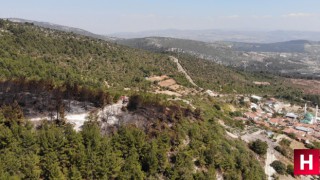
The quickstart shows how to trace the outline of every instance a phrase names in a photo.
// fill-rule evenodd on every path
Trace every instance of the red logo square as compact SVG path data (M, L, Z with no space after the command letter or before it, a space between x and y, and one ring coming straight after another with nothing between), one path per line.
M319 165L320 151L316 149L295 149L294 152L294 174L297 175L319 175Z

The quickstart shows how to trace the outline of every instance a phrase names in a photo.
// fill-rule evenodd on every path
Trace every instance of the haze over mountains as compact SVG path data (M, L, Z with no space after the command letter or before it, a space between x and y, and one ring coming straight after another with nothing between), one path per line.
M154 37L167 37L192 40L208 42L223 41L239 42L262 43L271 43L287 41L296 40L301 40L320 41L320 32L296 31L284 31L280 30L276 31L252 31L230 30L176 30L168 30L150 31L131 33L119 33L111 34L110 36L121 38L129 39L133 38Z
M215 42L211 43L191 40L157 37L151 37L149 38L141 38L117 40L118 43L140 49L143 49L158 52L170 52L187 54L228 66L236 67L243 70L254 71L261 71L289 76L302 77L320 77L320 64L319 59L320 49L319 42L315 42L303 40L299 40L276 43L271 43L267 44L257 43L229 42Z
M0 180L30 179L57 180L75 179L93 180L97 179L134 180L257 180L320 178L320 176L299 176L295 172L297 166L294 151L298 149L320 149L320 41L320 1L312 0L252 1L139 0L103 1L67 0L44 1L38 0L27 1L12 0L1 2L0 9Z
M114 39L115 38L113 38L103 35L96 34L82 29L73 27L65 26L57 24L52 24L54 23L36 21L32 20L28 20L19 18L6 18L9 20L13 22L22 23L32 23L38 26L51 29L67 32L72 32L77 34L86 36L103 40L108 40L110 41Z
M259 43L272 43L288 41L297 40L320 41L320 32L304 31L290 31L278 30L274 31L242 30L221 30L217 29L207 30L180 30L176 29L158 30L151 31L133 32L122 32L104 35L100 34L93 33L83 29L72 27L55 24L47 22L43 22L18 18L7 18L11 21L16 22L26 23L24 22L32 23L38 26L62 31L69 32L73 32L77 34L83 35L99 39L113 41L119 39L131 39L135 38L156 37L166 37L199 41L208 42L225 41L236 42Z
M320 40L320 32L277 31L264 32L262 31L234 31L212 30L192 30L188 31L178 30L153 31L137 33L125 33L113 34L109 36L95 34L82 29L64 26L50 23L14 18L9 18L10 21L21 23L32 23L38 26L82 35L103 40L111 41L130 47L157 52L175 52L183 53L212 61L221 64L251 71L262 71L279 74L287 76L302 77L320 77L319 71L320 71L319 61L320 49L320 43L316 41ZM147 37L153 35L158 37ZM131 38L133 37L143 37L141 38ZM199 39L197 40L189 40L191 39ZM169 38L172 37L179 37L177 38Z
M275 142L270 145L260 140L249 140L252 136L271 141L257 124L266 120L253 121L245 114L258 112L249 105L255 105L261 113L277 116L283 116L268 105L257 105L258 101L252 97L260 98L264 97L263 101L278 101L287 107L308 101L319 104L320 100L312 81L288 79L268 73L304 74L310 75L320 72L319 61L320 45L317 41L297 40L269 44L221 41L209 42L163 37L156 37L132 39L113 39L106 36L97 35L81 29L40 22L17 19L0 20L0 133L0 179L73 179L129 179L193 179L246 179L263 180L274 175L270 152L276 152L278 157L287 158L290 164L291 157L280 152L274 146L283 144ZM255 143L263 143L263 151L257 150ZM308 82L307 91L302 87L294 87ZM284 168L290 169L289 165L283 164Z

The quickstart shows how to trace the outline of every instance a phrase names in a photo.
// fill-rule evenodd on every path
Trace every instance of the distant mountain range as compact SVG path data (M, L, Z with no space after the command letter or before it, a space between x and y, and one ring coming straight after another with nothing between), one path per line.
M117 40L118 43L136 48L158 51L170 51L175 49L179 49L185 51L190 51L197 52L202 54L213 55L219 52L216 51L223 51L230 50L234 51L255 52L265 52L288 53L305 53L318 52L319 54L320 48L320 42L304 40L295 40L282 42L272 43L257 43L235 42L222 41L212 42L213 43L199 41L183 39L172 38L162 37L149 37L145 38L121 39Z
M10 21L21 23L31 23L37 26L73 33L103 40L110 41L135 48L157 52L182 53L213 61L217 63L242 69L252 71L265 71L285 75L301 77L320 77L320 41L320 32L306 32L284 31L259 32L255 31L233 31L211 30L192 30L188 31L178 30L153 31L137 33L123 33L113 34L108 36L95 34L82 29L64 26L50 23L14 18L9 18ZM126 39L125 38L139 37L152 36L150 35L162 36L164 37L153 37ZM178 37L180 38L171 38L167 36ZM115 36L118 38L113 38Z
M303 77L320 77L320 42L303 40L298 40L275 43L255 43L233 42L213 42L213 43L190 40L162 37L150 37L148 38L124 39L116 41L120 44L135 48L158 52L163 52L187 54L212 61L217 63L250 71L264 71L288 76Z
M229 30L178 30L174 29L137 32L127 32L117 33L106 35L97 34L78 28L60 25L47 22L42 22L17 18L5 18L14 22L28 23L32 23L38 26L53 29L67 32L71 32L82 35L99 39L111 41L122 39L144 38L147 37L166 37L199 41L208 42L224 41L231 42L259 43L272 43L288 41L297 40L320 41L320 32L304 31L251 31Z
M146 88L154 83L147 82L145 77L165 75L173 79L180 85L187 87L193 87L184 74L177 70L177 65L168 56L168 54L152 53L142 50L136 49L110 42L91 38L73 33L69 33L72 29L68 28L68 33L59 30L52 30L28 23L15 22L6 22L0 19L0 78L5 79L8 77L22 77L38 79L51 79L57 83L66 81L76 83L80 86L91 86L97 88L121 89L126 88ZM243 83L250 84L254 81L264 81L264 77L258 76L254 74L239 72L233 69L205 60L201 59L185 54L184 58L180 55L178 61L183 67L189 73L193 80L199 87L224 92L231 92L234 90L240 92L249 90L243 88ZM228 76L221 76L221 74L228 74ZM215 82L219 82L219 87Z
M67 32L72 32L76 34L82 35L99 39L103 40L112 41L116 38L114 38L103 35L96 34L79 28L77 28L66 26L56 24L45 22L41 22L37 21L29 20L18 18L6 18L10 21L20 23L31 23L38 26L51 29Z
M237 42L260 43L271 43L304 39L302 40L316 41L320 41L320 32L296 31L242 31L220 30L161 30L157 31L148 31L132 33L119 33L111 34L110 36L127 39L137 38L152 37L166 37L192 40L208 42L224 41Z

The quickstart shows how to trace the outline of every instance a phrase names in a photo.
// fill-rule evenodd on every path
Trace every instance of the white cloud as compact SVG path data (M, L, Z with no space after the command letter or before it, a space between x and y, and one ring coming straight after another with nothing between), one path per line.
M306 13L288 13L290 14L286 14L281 17L289 18L304 17L312 17L316 16L316 14Z

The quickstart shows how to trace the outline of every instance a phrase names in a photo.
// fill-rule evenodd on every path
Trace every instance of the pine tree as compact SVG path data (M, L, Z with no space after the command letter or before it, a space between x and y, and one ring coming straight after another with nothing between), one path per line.
M81 173L76 166L72 166L69 177L70 180L81 180L82 178Z
M144 179L145 175L142 170L141 166L139 162L139 156L135 147L132 147L129 152L129 156L128 156L122 169L122 173L123 172L120 176L120 179L135 179L140 180Z
M54 163L48 166L49 179L56 180L62 180L66 179L66 178L62 172L57 162L54 162Z
M143 165L142 163L143 170L147 172L151 175L155 175L157 172L158 166L159 168L159 163L157 157L157 153L158 147L154 140L153 142L152 140L151 146L148 150L147 148L146 156L144 158Z

